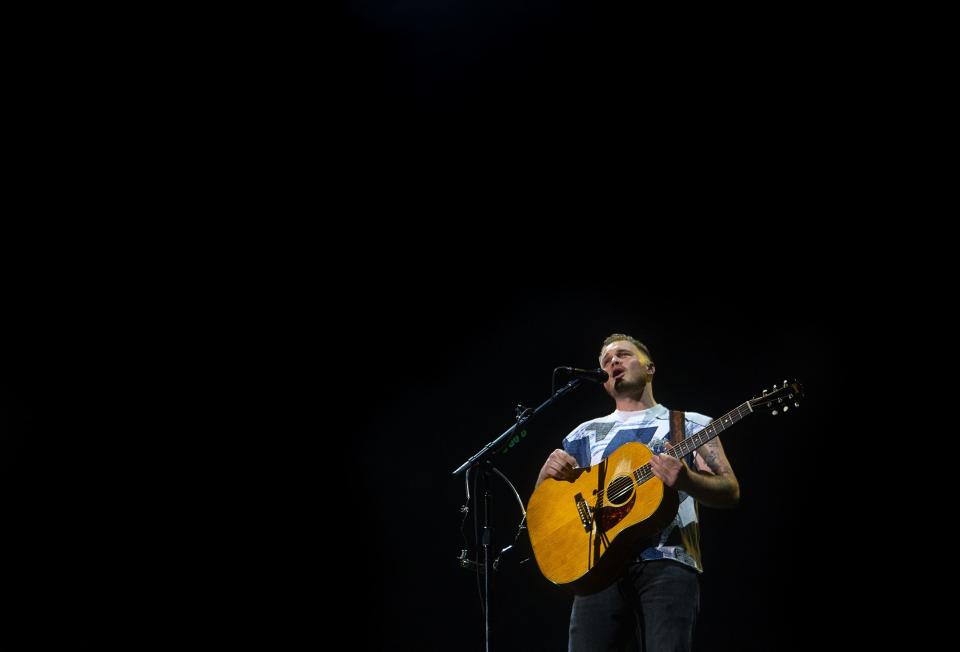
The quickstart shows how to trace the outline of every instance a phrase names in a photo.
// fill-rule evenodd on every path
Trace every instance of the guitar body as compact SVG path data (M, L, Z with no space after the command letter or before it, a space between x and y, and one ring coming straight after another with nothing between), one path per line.
M527 510L528 530L532 548L542 574L550 581L580 594L598 591L614 581L627 561L638 553L637 545L666 527L673 520L678 508L678 493L653 477L638 485L634 471L649 462L654 453L646 446L634 441L621 446L600 464L583 469L575 481L561 481L549 478L542 482L530 498ZM602 490L602 503L597 511L598 495Z

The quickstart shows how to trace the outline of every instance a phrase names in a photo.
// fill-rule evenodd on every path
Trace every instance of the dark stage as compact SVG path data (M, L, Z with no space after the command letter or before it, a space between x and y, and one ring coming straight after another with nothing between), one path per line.
M277 65L260 68L280 98L264 128L299 151L243 188L224 191L252 213L250 230L177 234L140 276L134 259L78 279L59 270L6 305L10 333L3 366L3 510L8 536L10 615L38 640L182 643L201 630L204 642L254 642L266 649L350 638L344 649L482 650L483 622L477 576L457 563L462 550L475 555L473 510L461 531L464 481L453 469L511 425L517 403L532 407L547 399L556 366L594 368L602 339L614 332L630 333L649 345L657 365L656 398L667 407L718 416L784 379L803 382L807 399L797 411L774 418L753 415L720 437L741 485L741 504L734 510L702 509L702 601L694 648L700 652L832 649L862 641L847 619L868 571L845 501L852 462L849 419L852 346L863 329L854 321L872 272L836 273L856 246L810 225L836 189L850 182L842 163L823 149L822 110L810 87L810 51L786 46L783 28L761 30L750 43L715 29L712 15L688 20L609 3L529 2L354 2L347 4L345 44L335 46L333 110L306 101L328 78L312 65L311 36L277 49ZM523 536L492 577L492 650L565 650L570 599L541 576ZM596 386L582 386L527 426L527 435L494 461L527 502L544 459L577 424L612 411L612 401ZM494 551L513 541L521 510L501 482L493 485ZM826 93L845 87L840 76L817 78ZM301 165L300 137L321 134Z
M822 453L843 437L830 412L836 385L836 341L808 301L767 314L737 306L732 296L706 296L691 286L641 292L623 284L513 288L469 282L445 290L394 286L396 298L367 311L360 292L356 300L363 322L347 345L366 378L358 388L356 459L365 460L361 483L365 518L376 524L360 542L364 581L354 588L373 626L364 629L370 648L481 649L483 620L476 575L457 566L460 549L475 553L473 512L465 525L467 544L460 538L461 506L465 503L464 479L451 471L511 425L516 404L536 406L550 395L552 370L558 366L595 367L601 341L612 332L634 333L650 347L657 363L656 396L663 405L718 416L775 383L798 377L808 392L802 408L782 416L751 416L720 437L743 489L740 507L733 510L702 509L704 566L696 650L798 650L818 639L820 626L840 607L848 588L835 554L849 555L830 533L836 514L829 469L819 463ZM506 553L492 579L493 649L564 650L570 599L540 576L524 536L516 550ZM581 386L528 426L528 434L494 462L512 480L526 504L543 460L578 423L612 411L612 401L596 386ZM516 500L501 483L493 484L494 551L511 543L521 516ZM387 377L378 369L386 361Z
M651 347L658 366L657 399L669 407L718 416L783 379L799 378L808 390L805 406L781 419L752 418L721 437L742 487L742 503L733 511L702 509L705 574L695 649L702 651L820 649L826 625L838 621L851 589L842 568L853 548L833 531L841 519L834 473L820 457L846 435L835 414L839 364L850 337L845 311L833 310L841 285L824 292L805 266L840 254L837 240L816 239L799 216L822 203L834 184L800 169L814 157L821 172L833 165L814 152L824 134L810 89L819 54L789 44L801 42L798 20L748 34L736 15L669 16L619 3L456 3L350 3L349 126L356 139L346 151L356 174L358 202L412 207L408 223L390 221L389 233L424 239L425 248L408 258L401 250L379 277L349 294L342 338L349 367L363 369L355 394L354 458L368 461L361 475L363 516L377 525L356 541L363 580L350 588L367 646L377 649L482 649L482 615L476 577L456 563L461 549L475 553L473 513L459 537L465 483L451 471L510 426L518 402L533 408L549 396L554 366L594 367L602 338L613 332L632 333ZM570 599L541 578L524 539L493 576L493 650L565 650ZM575 425L613 410L611 401L597 387L582 387L529 426L528 435L495 462L527 501L544 458ZM492 504L497 551L511 541L521 516L513 496L497 483ZM441 216L437 229L421 223L417 206ZM699 244L683 236L717 228L716 239ZM748 270L742 277L720 278L734 260ZM819 91L832 93L840 78L818 76ZM810 252L797 256L779 250L811 243ZM540 227L512 228L528 217L544 219ZM749 226L726 221L726 215L750 215ZM437 233L442 244L425 245Z
M790 302L760 305L718 282L661 282L652 276L594 274L589 282L554 282L423 256L422 265L326 294L312 281L190 312L205 324L161 344L154 329L123 341L141 353L125 359L111 340L94 360L74 338L57 343L58 327L31 329L15 338L4 376L5 511L16 609L44 637L72 640L180 640L192 627L233 640L298 641L347 622L358 649L482 650L483 626L476 576L457 564L461 549L475 555L472 512L460 537L465 482L452 471L511 425L517 403L535 407L550 395L552 370L559 365L594 368L601 341L612 332L631 333L649 345L657 365L656 398L665 406L718 416L784 379L801 379L807 392L803 406L783 416L750 416L720 437L741 484L742 501L736 510L701 509L704 567L696 650L786 650L814 646L826 627L843 623L866 565L846 565L858 549L843 527L849 429L836 418L845 389L849 330L820 293L796 284ZM523 537L491 578L493 650L564 650L570 600L540 575ZM612 402L598 387L585 384L527 426L527 435L494 461L527 502L544 458L576 424L612 411ZM513 496L495 482L492 499L493 549L498 551L513 539L521 514ZM270 319L233 327L252 307ZM66 631L42 629L51 613L70 624ZM305 291L323 311L303 309ZM831 641L854 635L841 628Z

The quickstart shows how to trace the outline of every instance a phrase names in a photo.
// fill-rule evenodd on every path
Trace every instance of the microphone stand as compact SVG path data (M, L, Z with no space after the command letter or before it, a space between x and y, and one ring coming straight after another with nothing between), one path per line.
M453 472L454 476L474 467L481 473L483 500L483 527L482 531L484 590L484 631L485 651L490 652L490 577L491 573L489 549L491 544L492 530L490 526L490 475L494 472L502 476L489 459L501 449L501 445L535 417L563 396L583 383L582 378L573 378L534 410L526 409L519 412L516 423L472 456ZM480 499L475 495L475 500Z

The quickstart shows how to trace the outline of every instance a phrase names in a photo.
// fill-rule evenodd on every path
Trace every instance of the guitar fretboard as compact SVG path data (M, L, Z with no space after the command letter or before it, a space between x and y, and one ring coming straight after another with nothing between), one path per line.
M708 425L695 433L664 453L680 459L717 436L722 432L739 421L746 416L752 413L751 402L747 401L726 414L714 420ZM650 465L648 462L633 472L638 485L645 482L654 476Z

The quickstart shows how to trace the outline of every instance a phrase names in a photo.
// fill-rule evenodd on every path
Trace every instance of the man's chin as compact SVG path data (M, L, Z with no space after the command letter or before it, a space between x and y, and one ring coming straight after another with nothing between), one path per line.
M617 379L614 384L610 394L615 397L623 397L633 395L637 393L642 393L643 389L643 382L638 382L628 381L621 379Z

